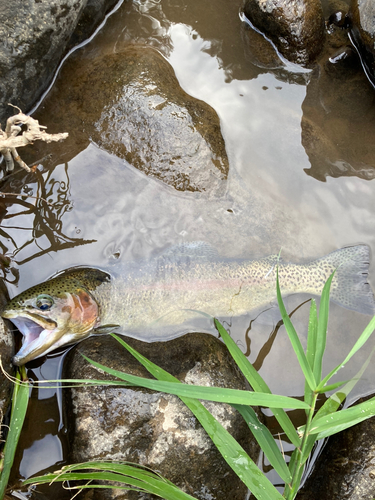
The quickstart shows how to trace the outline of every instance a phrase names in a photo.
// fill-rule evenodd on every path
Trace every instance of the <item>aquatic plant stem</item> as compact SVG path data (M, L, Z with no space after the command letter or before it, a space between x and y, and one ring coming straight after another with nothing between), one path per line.
M300 485L300 480L301 476L300 472L306 460L306 448L310 429L312 420L315 412L315 408L317 400L319 394L314 391L312 397L311 405L303 435L301 444L300 448L297 448L297 456L296 460L293 465L293 471L291 471L292 479L291 487L288 489L287 493L286 500L294 500L297 494L298 489Z

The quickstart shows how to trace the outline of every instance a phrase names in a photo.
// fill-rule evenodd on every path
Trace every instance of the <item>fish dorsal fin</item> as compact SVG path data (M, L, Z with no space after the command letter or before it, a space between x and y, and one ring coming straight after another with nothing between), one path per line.
M73 267L65 270L53 277L65 277L77 280L80 283L86 288L91 291L95 290L98 287L104 283L109 282L111 278L110 274L106 272L96 268L82 267Z

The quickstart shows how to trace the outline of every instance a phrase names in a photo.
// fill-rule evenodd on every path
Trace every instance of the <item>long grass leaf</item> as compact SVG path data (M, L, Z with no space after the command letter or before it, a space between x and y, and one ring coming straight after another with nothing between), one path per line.
M255 392L271 393L271 391L266 383L246 357L225 329L217 319L215 319L215 325L221 337L225 343L230 353L243 374ZM270 409L279 423L281 427L293 445L297 447L300 446L301 441L292 422L286 412L280 408L271 407Z
M20 383L21 377L26 374L24 367L21 367L16 376L16 382L14 386L11 415L8 433L4 449L3 467L0 478L0 498L3 498L7 485L17 446L23 425L28 405L30 384Z
M307 343L306 354L306 358L312 370L313 370L316 352L317 335L318 327L317 309L315 300L312 300L310 308L308 330ZM313 392L305 379L305 384L304 399L306 403L311 404L313 399ZM306 414L308 414L309 410L306 410Z
M260 422L253 408L247 406L237 405L233 405L243 417L248 425L250 430L260 446L262 450L272 466L285 483L290 483L292 479L286 462L277 445L273 436L266 426Z
M312 298L311 302L309 314L308 333L307 342L306 357L309 364L312 369L314 364L316 348L318 320L317 311L316 301Z
M272 484L264 475L239 444L233 437L211 414L200 402L195 399L188 398L180 396L181 400L186 404L199 421L225 460L238 476L252 492L255 497L259 500L282 500L282 496ZM169 381L173 380L176 385L183 386L183 384L170 374L148 360L116 335L112 334L121 344L143 364L153 376Z
M306 380L311 390L314 391L317 385L315 379L313 372L308 362L304 351L302 345L291 321L284 305L281 294L279 283L278 274L278 269L277 271L277 281L276 285L277 289L277 298L279 307L284 324L286 330L292 345Z
M346 429L371 417L375 415L375 396L369 400L359 404L324 417L319 418L313 421L313 424L310 430L310 434L317 434L317 439L324 438Z
M40 475L41 481L48 482L58 478L60 474L70 473L83 470L105 470L114 472L125 476L129 476L143 480L147 480L148 477L160 477L165 482L171 482L158 473L153 471L149 468L132 462L124 461L102 460L95 460L91 461L63 466L61 470L41 476ZM32 484L36 480L36 476L25 480L23 484Z
M298 471L295 470L299 463L298 458L300 451L297 447L293 452L291 456L291 458L289 462L289 469L292 476L296 476L296 484L300 484L301 479L303 471L303 467L299 467ZM287 499L294 498L291 494L292 494L290 487L287 483L284 492L283 497Z
M112 488L130 490L137 490L141 492L148 492L158 496L167 500L196 500L196 499L168 481L156 475L147 474L144 478L135 466L132 471L127 470L125 473L113 472L109 469L103 469L91 463L90 468L98 469L98 472L77 472L77 471L49 474L28 479L24 484L38 484L49 483L53 481L61 482L66 481L108 481L117 484L81 484L74 487L74 489L97 488Z
M316 381L320 381L322 376L322 368L323 358L326 346L326 340L328 323L329 311L329 299L330 289L331 283L335 273L335 270L330 276L324 285L322 293L320 302L318 322L317 332L316 349L314 359L314 365L313 370L314 376Z
M338 365L322 380L317 389L318 390L323 389L326 383L340 370L365 343L369 338L372 334L375 329L375 315L369 323L361 335L358 339L349 353L343 362Z
M271 407L272 406L281 408L302 409L308 408L307 404L294 398L284 396L269 394L251 392L251 391L214 387L200 386L176 383L176 381L163 381L149 379L124 373L120 371L112 369L83 356L87 361L97 368L109 374L138 386L179 396L225 403L232 404L240 404Z
M372 357L375 350L375 346L371 352L367 359L360 369L351 380L346 383L339 391L337 391L328 398L323 405L317 412L314 417L312 421L312 426L314 426L316 421L337 411L340 406L350 393L361 378L363 374L370 362ZM299 430L303 430L302 426Z
M324 387L324 389L318 390L315 392L320 393L324 393L329 392L338 388L342 386L349 381L347 380L345 381L339 381L335 383L333 383Z

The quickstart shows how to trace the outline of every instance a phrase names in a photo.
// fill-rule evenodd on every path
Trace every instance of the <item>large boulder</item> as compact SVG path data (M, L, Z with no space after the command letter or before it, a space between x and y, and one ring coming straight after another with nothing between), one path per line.
M134 387L79 387L71 389L67 403L71 450L70 462L78 462L95 459L124 460L139 463L159 472L187 492L199 499L207 498L241 500L246 498L247 488L229 467L195 417L177 397ZM171 341L148 344L126 338L127 342L148 358L184 382L191 384L246 389L247 385L224 345L212 335L193 333ZM104 379L108 377L84 361L81 354L113 368L135 375L150 377L147 371L112 337L89 338L71 352L65 363L65 378ZM229 405L205 402L204 404L256 461L259 449L241 416ZM85 498L96 499L113 498L113 493L93 490ZM116 491L116 499L139 499L138 493ZM146 495L141 498L155 498Z
M106 151L124 159L145 174L156 178L180 191L196 191L219 196L225 191L229 165L221 130L219 117L213 108L204 102L189 95L181 88L172 67L160 53L153 49L140 46L130 46L120 52L97 55L89 52L74 55L66 62L57 82L35 117L43 124L48 123L49 131L60 130L74 131L63 144L49 145L45 152L52 152L59 162L66 161L75 156L93 141Z
M304 66L308 66L315 61L323 46L324 41L325 27L322 6L320 0L246 0L244 10L244 14L254 26L272 40L280 52L287 60Z
M64 54L73 44L81 41L90 34L103 17L110 7L114 5L115 0L50 0L46 1L34 0L27 1L21 0L9 0L2 3L0 10L0 94L2 98L0 105L0 122L4 127L6 119L14 113L14 109L6 104L10 103L19 107L26 112L37 102L50 83L54 73ZM70 42L73 33L79 21L79 29L74 39Z

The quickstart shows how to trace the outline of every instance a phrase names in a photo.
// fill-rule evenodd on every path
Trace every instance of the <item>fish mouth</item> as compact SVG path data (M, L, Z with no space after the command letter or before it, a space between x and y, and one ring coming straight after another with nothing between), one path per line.
M2 317L12 320L12 322L23 335L23 341L22 346L18 353L13 357L12 361L14 365L19 366L23 365L32 360L45 354L54 349L56 341L65 333L59 328L57 322L34 313L28 312L21 313L9 310L2 313Z

